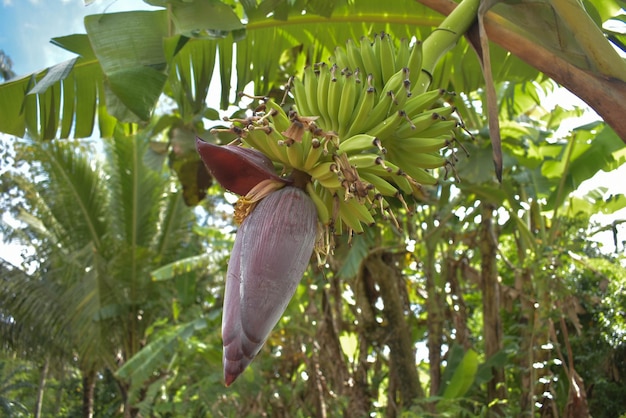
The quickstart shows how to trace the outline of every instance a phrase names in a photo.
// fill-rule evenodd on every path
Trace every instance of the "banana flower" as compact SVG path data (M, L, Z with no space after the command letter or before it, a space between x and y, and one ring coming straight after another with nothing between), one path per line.
M224 377L226 386L232 384L259 352L290 301L305 271L314 248L317 232L317 210L312 200L302 189L292 186L290 181L277 175L270 160L258 151L233 145L219 146L207 143L197 139L197 149L212 175L228 190L244 196L242 204L236 209L244 211L229 262L225 290L222 325Z

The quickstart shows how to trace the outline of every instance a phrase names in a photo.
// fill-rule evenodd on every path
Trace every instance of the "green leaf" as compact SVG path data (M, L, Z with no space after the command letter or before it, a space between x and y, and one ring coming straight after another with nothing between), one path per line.
M328 18L330 18L332 13L336 6L340 2L337 0L320 0L309 2L308 9L309 12Z
M447 354L446 355L446 366L442 373L441 378L442 385L440 385L438 396L442 396L445 389L451 380L453 376L455 371L465 356L465 352L464 347L456 343L451 345Z
M343 333L339 338L340 344L343 352L348 358L351 362L355 361L358 350L358 335L354 333Z
M219 65L221 86L231 86L232 61L233 57L233 42L228 38L219 41L218 45L219 49ZM222 88L220 103L220 108L225 109L229 107L230 88Z
M476 373L475 380L475 384L480 385L487 382L493 378L493 368L499 368L503 367L507 364L508 356L504 350L500 350L479 366Z
M165 74L148 67L143 68L135 67L109 73L106 81L111 90L124 105L142 120L149 120L151 112L155 105L160 95L167 78ZM111 114L121 120L126 119L118 112L111 110Z
M572 158L565 173L566 161L547 161L542 168L542 173L547 177L560 177L565 176L563 183L563 190L554 190L548 200L547 209L551 209L556 205L561 204L568 195L579 187L582 182L593 177L599 170L609 170L615 168L613 164L615 160L612 154L624 148L624 143L609 126L605 126L596 136L595 132L580 129L576 131L570 145L575 147L572 153ZM556 201L560 195L560 202Z
M572 197L567 201L568 209L572 214L583 213L589 216L599 213L607 214L611 214L626 207L626 196L622 194L612 194L605 198L606 188L600 188L591 191L583 197Z
M536 241L534 236L525 222L519 217L515 211L508 211L515 225L515 228L518 232L522 241L526 244L526 248L530 248L534 251L536 247Z
M553 110L546 114L543 118L546 122L546 128L549 130L557 130L564 121L573 118L577 118L582 116L585 110L581 108L575 108L570 110L562 108L561 106L556 106Z
M159 281L170 280L183 273L198 270L202 268L206 268L216 262L216 257L211 253L207 253L178 260L174 262L161 267L151 272L152 281Z
M488 183L494 179L492 152L490 147L478 146L473 143L464 144L469 153L469 157L463 153L459 153L459 161L456 166L459 177L466 181L475 184L484 184Z
M217 41L208 39L191 39L186 42L171 61L168 87L166 91L177 103L182 118L185 124L191 122L195 116L202 113L206 105L206 99L215 66ZM169 49L173 48L173 42L179 43L177 37L167 39L166 44Z
M45 93L46 90L56 84L60 81L65 80L73 69L76 62L78 58L74 58L49 68L44 76L29 92L29 94L40 94Z
M122 379L129 379L133 377L137 377L145 379L150 373L158 369L161 364L165 362L167 356L171 355L174 347L174 342L179 338L186 340L194 331L203 325L198 322L204 323L204 319L200 318L196 320L182 325L176 326L149 343L130 359L116 372L116 376Z
M364 234L354 236L351 246L343 259L343 263L337 273L340 278L347 279L355 277L358 273L362 262L368 254L372 242L371 233L366 231L366 233Z
M74 109L75 117L75 129L74 136L78 138L89 137L93 131L96 108L99 101L103 101L102 77L102 73L99 67L96 65L82 66L76 67L73 74L74 90L74 94L77 98L77 102ZM70 116L68 112L68 116L64 115L64 120L66 124Z
M163 41L168 32L167 13L163 11L136 11L131 12L86 16L85 25L90 42L107 79L107 85L124 106L138 118L142 120L147 120L161 93L167 77L165 73L166 63ZM109 102L113 99L108 96L107 104L110 113L122 120L134 121L120 106Z
M12 135L23 137L26 127L26 123L23 111L24 99L31 86L32 80L31 76L26 76L0 85L0 116L0 131Z
M243 25L231 7L217 0L194 1L170 0L172 16L176 26L177 32L190 37L221 37L227 32L244 29Z
M443 398L450 399L458 398L464 396L473 384L476 373L478 369L478 354L470 348L465 354L462 360L454 370L452 377L448 383L443 394Z
M67 36L52 38L51 43L59 47L71 52L75 53L79 55L85 59L92 60L96 58L88 37L86 34L75 34Z

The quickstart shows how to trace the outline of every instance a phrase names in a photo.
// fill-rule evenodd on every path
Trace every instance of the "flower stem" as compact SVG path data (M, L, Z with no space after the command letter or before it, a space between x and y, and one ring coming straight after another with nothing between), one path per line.
M436 65L444 54L454 47L461 36L469 29L476 19L478 9L480 0L463 0L426 39L423 44L423 55L422 70L417 82L417 93L425 92L429 87L432 80L432 75Z
M306 188L306 184L310 182L311 180L311 176L305 172L297 169L294 169L291 174L291 178L293 182L292 186L297 187L304 190Z

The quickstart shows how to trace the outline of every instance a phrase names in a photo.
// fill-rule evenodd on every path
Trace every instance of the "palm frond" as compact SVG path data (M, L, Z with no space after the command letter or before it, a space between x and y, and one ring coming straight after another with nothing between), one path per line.
M71 350L71 346L67 344L69 340L64 327L65 307L58 303L58 297L61 291L60 287L52 281L41 280L34 276L29 275L17 268L9 267L2 263L2 286L0 286L0 335L4 345L18 353L25 353L36 356L48 352L57 357L68 356Z
M162 201L159 205L158 226L157 232L154 237L154 242L153 247L155 251L155 259L160 265L176 259L188 251L196 251L191 247L190 231L194 221L193 213L184 203L180 192L176 193L167 193L162 196Z
M106 151L108 155L108 162L109 186L111 193L110 209L118 221L117 225L123 229L115 231L123 241L131 247L143 246L147 248L156 232L156 224L158 208L155 208L159 201L167 179L144 165L143 157L147 149L147 141L135 136L127 136L122 132L117 130L115 138L106 142Z

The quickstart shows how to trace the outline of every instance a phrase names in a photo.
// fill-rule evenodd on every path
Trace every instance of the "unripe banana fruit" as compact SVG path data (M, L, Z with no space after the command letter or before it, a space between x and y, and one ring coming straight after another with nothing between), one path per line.
M357 233L363 231L363 226L374 223L374 215L395 219L388 201L401 203L401 209L409 210L403 195L409 197L424 184L436 184L438 177L428 171L451 163L439 152L454 143L459 122L452 116L456 109L445 102L448 93L443 90L432 90L419 94L412 88L421 73L422 43L401 40L397 45L389 35L383 33L371 39L364 37L357 41L348 40L345 47L337 47L328 63L321 63L305 68L302 78L294 78L291 90L296 106L287 112L271 100L265 104L265 112L256 114L238 125L242 143L263 152L287 176L291 173L306 173L304 188L315 204L320 222L336 231L342 227Z

